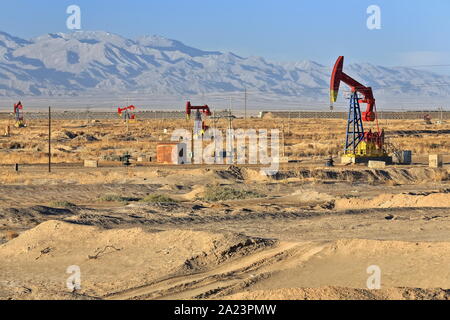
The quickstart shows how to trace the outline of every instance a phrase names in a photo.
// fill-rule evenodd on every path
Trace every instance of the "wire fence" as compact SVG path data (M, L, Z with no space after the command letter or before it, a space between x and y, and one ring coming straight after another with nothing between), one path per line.
M263 111L258 113L258 117L262 118L268 115L277 118L302 119L347 119L349 112L335 111L337 112L315 111ZM391 120L423 120L426 116L434 120L446 120L450 119L450 111L425 110L423 111L379 111L378 116L380 120L386 119ZM52 120L81 120L85 121L94 120L119 120L124 117L115 112L89 111L52 111ZM165 119L185 119L186 115L184 111L143 111L134 113L137 120ZM26 120L44 120L48 119L48 110L36 112L26 112L23 115ZM0 120L14 120L14 114L5 112L0 114ZM213 112L218 116L225 115L229 115L229 111L225 110ZM244 115L231 112L240 117Z
M126 121L116 112L105 112L100 110L60 111L51 109L51 127L49 131L49 110L44 108L37 111L23 112L23 127L18 126L12 113L0 113L0 165L11 165L39 164L44 165L48 162L50 154L52 163L63 164L81 164L86 160L120 163L123 156L130 155L134 160L140 159L144 162L154 162L156 155L156 145L161 142L170 141L172 132L176 129L192 129L192 120L187 121L185 111L143 111L134 113L137 121ZM239 124L246 128L257 127L263 125L267 128L277 128L282 130L284 140L285 121L270 120L271 118L290 119L347 119L348 112L290 111L260 112L259 117L268 116L266 122L253 123L251 119L247 121L240 120ZM450 119L450 112L442 111L407 111L403 112L378 112L380 120L425 120L426 114L434 121L441 119ZM236 113L230 114L230 110L216 111L206 124L215 128L224 129L228 128ZM437 133L447 135L449 131L444 128L429 129L425 128L421 131L417 131L417 134L427 133ZM389 131L390 136L415 134L411 129L405 132L395 131ZM291 121L287 122L287 133L291 132ZM436 142L437 147L446 150L446 145L439 146L440 142ZM239 119L243 119L243 115L239 115ZM424 130L435 130L429 132Z
M302 119L348 119L348 112L325 112L317 111L319 112L309 111L264 111L260 113L260 117L263 117L267 115L277 118ZM426 117L430 117L432 119L437 120L441 119L446 120L450 119L450 112L446 111L428 111L415 111L393 112L378 112L378 118L381 120L422 120Z
M51 111L52 119L57 120L116 120L122 118L117 112L73 111ZM137 119L182 119L186 117L185 113L181 111L147 111L143 112L136 112L135 114ZM48 119L48 110L44 111L34 112L28 112L24 113L24 118L30 120L43 120ZM0 119L3 120L14 119L14 115L10 113L0 113Z

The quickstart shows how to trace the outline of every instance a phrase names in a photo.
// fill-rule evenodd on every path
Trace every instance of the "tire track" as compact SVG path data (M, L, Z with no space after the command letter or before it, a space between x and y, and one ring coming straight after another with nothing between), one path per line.
M295 252L301 245L297 243L281 242L277 246L230 262L206 272L190 275L178 276L140 287L119 292L103 297L104 299L111 300L148 299L162 299L166 300L179 299L191 299L197 296L207 294L211 292L217 293L226 288L237 286L249 279L257 277L263 270Z

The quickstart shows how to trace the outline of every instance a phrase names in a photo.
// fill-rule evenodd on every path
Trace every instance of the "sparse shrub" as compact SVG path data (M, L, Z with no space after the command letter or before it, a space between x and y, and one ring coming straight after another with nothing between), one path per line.
M77 134L69 131L65 131L62 133L70 139L73 139L77 137L79 135Z
M67 201L55 201L50 204L50 206L58 208L75 208L76 206L75 204Z
M120 196L115 194L108 194L101 197L100 196L100 201L109 202L117 202L126 203L140 200L137 198Z
M24 148L23 144L21 144L17 142L12 142L11 144L10 142L9 149L15 150L13 149L22 149Z
M177 201L173 199L166 195L158 194L153 194L147 196L141 200L142 202L153 203L177 203Z
M440 148L440 145L435 143L431 143L433 144L430 144L430 149L436 149Z
M240 190L229 186L225 186L223 187L212 187L208 188L204 195L202 199L208 201L214 202L219 201L236 200L254 198L261 198L265 196L255 191L244 190Z

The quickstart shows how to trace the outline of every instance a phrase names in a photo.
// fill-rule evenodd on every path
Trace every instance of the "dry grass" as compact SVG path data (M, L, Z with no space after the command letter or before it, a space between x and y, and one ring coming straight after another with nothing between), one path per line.
M114 194L108 194L103 196L98 200L106 202L118 202L126 204L133 201L137 201L140 199L133 197L127 197Z
M121 122L112 120L86 124L86 121L68 120L55 120L53 124L52 155L53 163L80 163L85 159L116 160L127 151L135 157L140 156L154 157L157 143L162 140L170 140L170 132L177 128L191 129L192 123L185 120L151 120L139 121L129 126L129 133ZM346 124L345 120L325 119L299 119L288 121L288 119L252 119L247 121L240 119L233 122L234 128L277 129L285 133L285 150L287 156L300 159L315 157L323 158L331 153L337 155L343 148ZM388 141L403 149L412 150L414 154L426 155L432 153L450 154L450 141L446 132L450 132L450 122L439 125L426 125L423 121L401 120L381 121L380 126L386 130ZM0 150L1 164L43 164L47 162L48 156L47 132L46 121L40 120L28 121L28 127L20 129L12 128L11 137L0 137ZM226 129L227 123L223 120L218 123L218 129ZM0 128L6 126L7 121L0 121ZM164 129L168 130L169 134L164 134Z
M261 198L265 196L255 191L249 190L243 190L239 189L229 186L216 186L212 187L208 187L201 200L213 202L233 200L240 200L254 198Z
M141 200L142 202L151 203L159 203L163 204L170 203L177 203L177 201L173 199L166 195L160 194L153 194L145 197Z
M0 168L0 184L17 185L44 185L56 183L73 184L85 185L102 183L103 184L125 183L139 179L140 181L149 180L155 177L157 173L152 170L143 170L146 168L129 168L129 169L121 167L114 170L109 169L101 170L103 169L91 170L82 168L81 164L73 169L69 168L61 169L63 168L53 169L53 173L48 173L45 166L40 168L32 167L22 168L17 174L12 167Z
M75 208L77 207L74 203L66 201L57 201L50 203L51 208L52 207L61 208L65 208L69 209L71 208Z

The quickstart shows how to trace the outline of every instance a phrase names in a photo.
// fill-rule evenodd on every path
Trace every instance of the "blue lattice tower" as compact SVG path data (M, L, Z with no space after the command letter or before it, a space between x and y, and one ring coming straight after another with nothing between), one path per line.
M364 139L364 130L359 100L357 92L353 92L350 98L350 102L346 136L345 155L356 155L358 146Z

